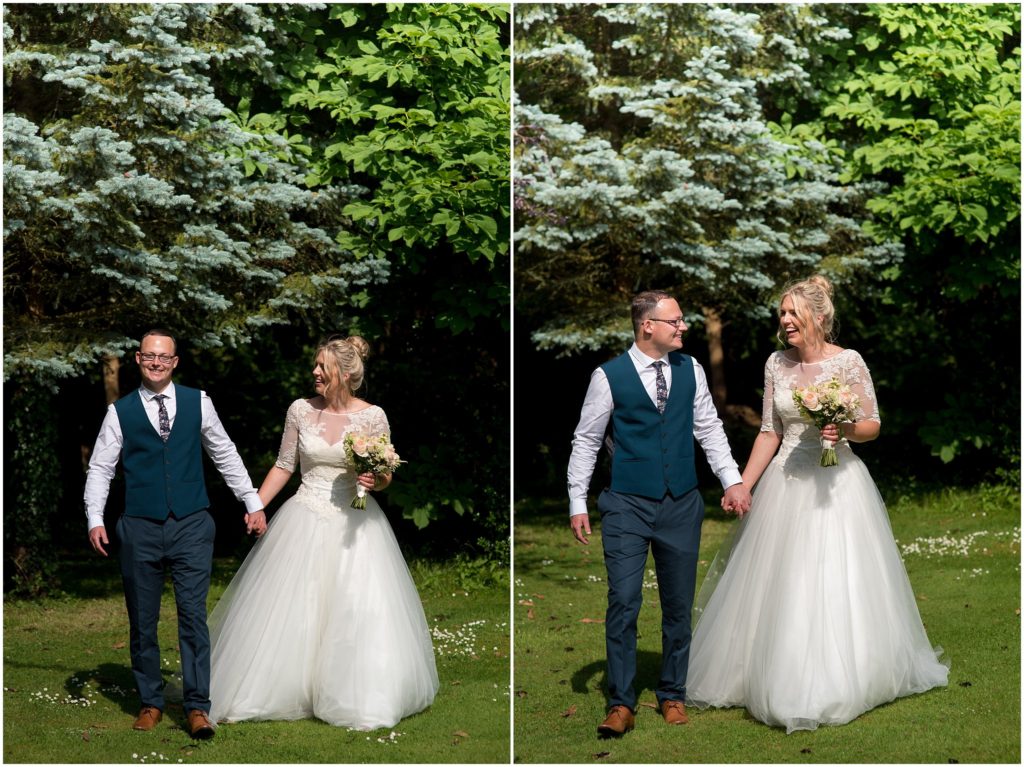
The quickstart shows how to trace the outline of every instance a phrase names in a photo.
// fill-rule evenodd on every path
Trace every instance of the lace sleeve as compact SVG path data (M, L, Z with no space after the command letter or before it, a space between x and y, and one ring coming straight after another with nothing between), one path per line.
M294 473L297 463L299 424L299 411L302 401L297 399L288 409L279 452L275 466L289 472Z
M857 420L869 420L881 423L877 405L877 400L870 373L862 357L856 351L850 350L849 358L845 363L843 369L844 383L850 385L854 393L859 397L860 405L857 415Z
M774 412L774 405L773 401L775 384L774 365L776 355L772 354L765 364L764 379L764 393L762 413L762 422L760 432L774 432L781 435L784 429L781 417Z
M391 432L388 420L385 411L379 407L375 407L373 412L369 416L367 427L368 433L372 435L384 434L388 436L389 440Z

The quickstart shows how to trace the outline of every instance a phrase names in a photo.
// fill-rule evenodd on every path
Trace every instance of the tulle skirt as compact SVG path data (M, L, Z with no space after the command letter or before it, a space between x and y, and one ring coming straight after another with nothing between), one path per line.
M794 475L778 459L768 466L756 490L750 512L739 522L713 563L699 596L687 678L687 702L700 707L744 706L758 720L791 731L847 723L869 709L894 699L947 684L948 666L938 661L942 649L931 647L880 496L863 463L850 450L842 450L839 467L805 469Z
M417 592L388 521L371 496L364 511L303 498L302 489L279 509L262 539L253 548L209 618L211 637L211 720L230 722L255 719L294 720L312 716L335 725L362 730L394 726L399 720L430 706L439 686L430 634Z

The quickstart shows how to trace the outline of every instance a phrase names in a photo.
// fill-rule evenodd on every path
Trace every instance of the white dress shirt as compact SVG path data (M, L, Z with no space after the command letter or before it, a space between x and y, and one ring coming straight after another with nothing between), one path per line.
M573 440L573 449L570 457L567 474L571 516L587 513L587 494L597 458L614 406L610 385L602 368L598 367L592 375ZM714 406L703 368L692 356L696 384L693 426L694 435L703 449L712 469L724 488L741 482L742 478L732 454L720 419ZM652 364L658 360L645 355L634 342L628 353L652 402L656 404L656 371ZM665 363L663 371L667 386L671 391L672 371L667 354L660 359Z
M93 449L86 478L84 497L89 530L104 525L104 512L110 485L122 453L123 435L115 406L111 404L108 408ZM201 438L203 446L236 498L245 504L247 514L262 510L262 504L234 444L229 438L208 395L201 391ZM155 431L159 433L158 404L155 393L142 386L138 391L148 418ZM160 393L168 396L164 403L172 429L176 414L176 393L173 381Z

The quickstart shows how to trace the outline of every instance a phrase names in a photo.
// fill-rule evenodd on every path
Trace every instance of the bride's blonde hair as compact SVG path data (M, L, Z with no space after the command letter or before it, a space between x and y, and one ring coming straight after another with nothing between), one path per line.
M348 392L353 395L363 385L364 371L364 360L369 356L369 345L361 336L351 336L347 338L333 337L319 344L313 362L323 352L323 368L326 375L324 396L329 402L337 399L339 388L345 384L344 375L348 374Z
M804 280L792 282L785 286L778 302L780 315L782 302L788 297L792 299L795 312L801 323L813 340L813 346L819 346L833 342L836 336L835 329L835 310L832 300L833 286L827 278L818 273ZM785 341L780 324L776 337L785 345Z

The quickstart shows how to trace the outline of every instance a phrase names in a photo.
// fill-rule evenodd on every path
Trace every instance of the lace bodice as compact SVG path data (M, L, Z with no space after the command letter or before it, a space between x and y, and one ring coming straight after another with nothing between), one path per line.
M861 402L856 420L872 420L880 423L875 392L869 371L860 354L851 349L846 349L819 363L808 364L792 361L782 351L771 354L765 366L764 396L761 431L774 431L782 437L782 444L775 460L783 462L787 468L818 466L821 452L820 430L809 420L802 416L793 400L794 389L827 381L833 377L850 386ZM842 463L844 453L852 455L847 440L841 439L836 447Z
M390 427L385 412L375 405L349 414L333 414L314 408L306 399L297 399L288 409L279 454L274 465L288 472L300 469L302 482L298 492L325 511L330 511L339 506L347 509L354 493L357 477L346 455L343 443L345 435L355 429L371 436L390 434Z

